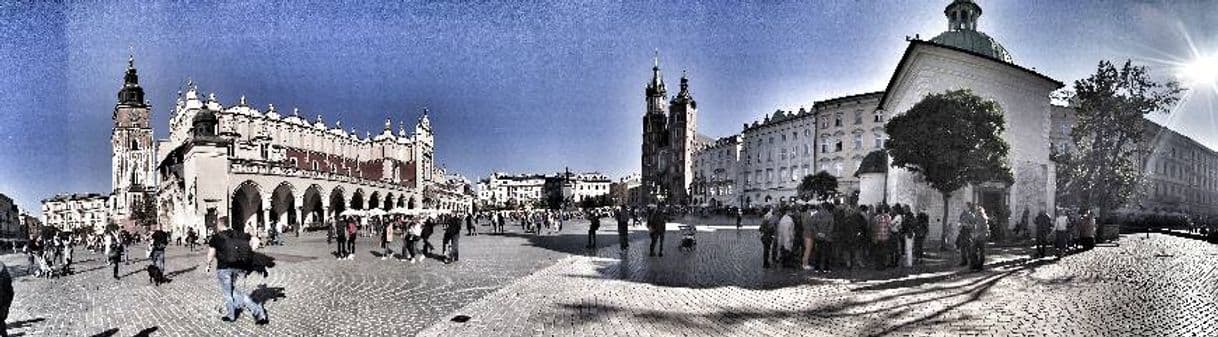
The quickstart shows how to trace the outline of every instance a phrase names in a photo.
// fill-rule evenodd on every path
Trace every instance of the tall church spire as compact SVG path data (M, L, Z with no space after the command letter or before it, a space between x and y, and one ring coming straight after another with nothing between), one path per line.
M124 76L124 83L118 94L118 104L144 105L144 92L138 82L138 76L137 71L134 65L134 58L133 54L129 54L128 62L126 72Z
M650 97L654 96L661 97L666 97L666 91L659 65L658 48L653 57L653 75L651 80L646 87L646 94Z

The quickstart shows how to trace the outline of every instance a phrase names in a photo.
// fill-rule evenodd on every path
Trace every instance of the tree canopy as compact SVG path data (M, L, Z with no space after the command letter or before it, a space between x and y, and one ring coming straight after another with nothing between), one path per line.
M834 197L837 193L838 182L835 176L825 171L820 171L815 174L804 176L797 188L797 192L800 198L806 201L814 198L823 200Z
M921 175L930 186L946 196L968 184L995 181L1010 184L1014 180L1006 159L1010 147L1000 136L1006 129L1001 107L994 101L982 99L970 90L964 89L935 94L929 94L905 113L893 117L885 127L890 137L887 146L894 167L900 167Z
M1155 112L1168 113L1184 89L1175 81L1160 83L1151 80L1145 66L1136 66L1127 60L1120 68L1108 61L1100 61L1095 73L1086 78L1074 82L1072 95L1077 121L1072 130L1073 153L1057 153L1054 158L1058 163L1058 186L1060 199L1064 204L1085 208L1100 207L1103 211L1121 207L1135 193L1143 175L1142 164L1134 161L1138 150L1154 150L1142 144L1146 120L1145 116Z

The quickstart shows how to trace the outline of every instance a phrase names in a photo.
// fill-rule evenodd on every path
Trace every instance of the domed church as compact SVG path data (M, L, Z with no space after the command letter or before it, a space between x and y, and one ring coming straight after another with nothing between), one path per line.
M948 26L946 31L929 40L911 39L890 80L877 108L879 114L898 115L904 113L929 94L941 93L950 90L971 89L974 94L997 103L1004 113L1007 130L1001 136L1010 146L1008 159L1014 178L1014 184L991 183L969 186L954 192L949 201L948 221L952 221L961 213L965 202L974 202L982 205L993 220L1009 209L1008 223L1013 224L1025 209L1034 214L1042 210L1053 211L1055 189L1055 165L1050 159L1050 95L1064 84L1016 63L1010 52L992 37L978 30L978 23L983 11L973 0L954 0L944 10ZM931 215L930 234L933 242L942 234L943 207L941 195L914 174L904 169L890 168L881 172L870 171L860 175L860 185L872 187L860 190L860 203L898 203L910 205Z

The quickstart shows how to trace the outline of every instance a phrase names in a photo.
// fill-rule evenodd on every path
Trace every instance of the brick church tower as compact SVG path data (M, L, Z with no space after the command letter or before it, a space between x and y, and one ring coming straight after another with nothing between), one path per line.
M150 120L150 106L145 99L144 92L138 81L138 76L133 57L129 57L123 85L117 95L117 101L112 116L114 123L111 140L112 150L112 185L113 189L110 201L113 219L122 227L130 229L136 225L133 219L133 212L145 202L152 202L156 186L154 173L155 167L155 146Z

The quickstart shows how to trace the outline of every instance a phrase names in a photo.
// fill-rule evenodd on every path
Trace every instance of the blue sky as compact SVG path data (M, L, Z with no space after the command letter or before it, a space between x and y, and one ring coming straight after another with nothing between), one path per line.
M816 100L883 89L905 47L905 36L932 37L945 29L944 1L723 2L675 1L406 2L388 5L362 1L288 2L108 2L0 4L0 140L0 192L13 197L23 208L36 209L40 200L60 192L108 192L110 118L129 49L133 48L142 83L151 101L158 139L166 134L168 113L177 92L189 77L228 105L244 94L255 107L272 103L284 113L297 106L309 119L319 114L360 130L379 131L386 117L413 120L424 106L430 108L437 135L439 162L473 180L495 170L511 172L554 172L568 166L575 170L598 170L615 177L638 171L644 82L648 79L653 51L658 48L666 77L674 89L681 70L687 70L700 110L699 131L716 137L738 132L742 124L778 109L797 109ZM1218 2L1034 1L979 1L984 11L979 27L1005 45L1017 63L1068 83L1091 73L1099 60L1132 58L1150 66L1162 77L1173 72L1166 61L1187 59L1191 52L1183 31L1202 52L1218 52L1218 31L1202 29L1218 24ZM1175 114L1158 120L1216 149L1213 90L1197 90Z

